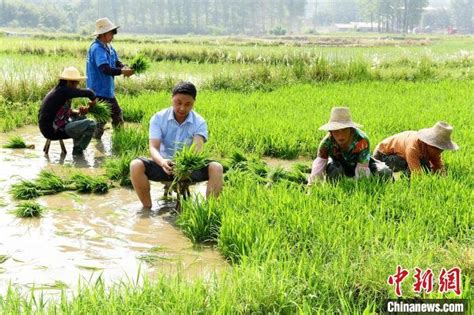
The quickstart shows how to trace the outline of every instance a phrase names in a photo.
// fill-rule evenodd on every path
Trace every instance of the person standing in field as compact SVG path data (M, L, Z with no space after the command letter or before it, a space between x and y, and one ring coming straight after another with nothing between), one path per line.
M120 75L127 77L133 75L134 71L126 66L120 61L117 53L111 44L119 26L114 25L108 18L101 18L96 21L94 34L96 38L92 43L87 53L86 65L87 77L87 87L93 90L100 101L105 101L111 107L112 117L112 123L114 127L119 127L124 123L122 111L115 96L115 90L114 77ZM105 123L98 123L94 137L99 140L103 135Z
M414 173L421 173L422 169L435 173L445 175L446 171L440 154L445 150L456 150L460 147L451 140L451 135L454 128L446 122L438 121L433 127L422 129L418 131L405 131L394 135L385 139L377 145L374 151L374 157L384 162L395 172L402 171L409 174Z
M66 67L59 77L59 84L49 92L44 99L38 114L39 128L44 137L51 140L69 139L73 138L73 155L81 155L90 142L96 127L96 122L85 118L85 114L88 112L88 108L94 105L96 101L96 95L92 90L78 88L79 82L85 79L75 67ZM71 109L71 104L72 98L77 98L79 97L85 97L89 98L89 107L81 106L78 111Z
M324 137L320 143L317 154L317 158L313 161L311 174L308 179L308 186L317 181L322 181L325 174L328 181L335 181L345 176L357 179L371 176L372 173L385 179L392 178L392 171L383 163L371 158L369 140L367 136L359 129L360 125L352 121L350 110L346 107L333 107L331 113L329 122L319 128L321 130L328 131L328 134Z
M201 150L208 139L207 125L204 119L197 113L193 109L197 93L196 87L191 82L180 82L172 90L171 106L160 111L151 117L149 129L149 147L151 155L151 159L139 157L130 163L130 175L133 186L144 208L152 208L152 203L150 193L150 181L173 181L173 164L171 157L185 145L190 146L194 144L196 150ZM191 181L196 182L208 180L206 196L218 197L223 187L223 166L217 162L210 162L207 167L191 172Z

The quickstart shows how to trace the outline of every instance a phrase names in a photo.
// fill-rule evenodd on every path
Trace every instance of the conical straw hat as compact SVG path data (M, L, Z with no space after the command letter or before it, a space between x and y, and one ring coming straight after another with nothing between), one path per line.
M70 66L72 67L66 67L59 76L60 79L71 81L78 81L86 79L88 77L82 76L81 77L80 73L77 68Z
M350 111L348 107L333 107L331 111L329 122L319 128L319 130L332 131L351 127L354 128L362 127L362 126L352 121L351 115Z
M444 150L455 150L459 149L459 146L451 140L451 135L454 127L445 122L439 121L432 127L419 130L418 133L420 140L430 145L438 148Z
M100 35L106 33L115 29L119 28L121 26L117 26L111 22L108 18L104 17L106 18L101 18L97 20L96 19L95 28L95 33L92 35Z

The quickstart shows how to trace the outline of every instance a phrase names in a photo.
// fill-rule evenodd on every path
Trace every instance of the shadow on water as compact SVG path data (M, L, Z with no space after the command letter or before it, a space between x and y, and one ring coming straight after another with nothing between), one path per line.
M107 130L101 143L93 140L83 156L72 157L72 140L65 141L68 153L62 156L59 142L52 142L48 157L42 151L45 140L39 133L36 126L27 126L9 134L1 134L0 147L14 134L22 136L28 144L34 144L36 149L0 149L1 170L0 179L0 294L4 293L10 282L14 287L25 291L33 286L54 292L64 288L75 289L79 279L86 279L93 282L100 277L108 283L136 277L138 270L152 278L159 274L173 274L179 272L186 277L207 277L229 266L214 248L208 247L196 248L175 225L175 202L160 200L163 194L163 185L152 182L152 196L157 205L151 210L143 210L134 191L126 188L113 188L106 195L85 194L66 192L50 196L44 196L35 200L47 209L42 218L20 219L10 212L17 204L8 193L10 186L21 179L34 179L42 169L50 169L60 174L79 168L90 175L99 175L105 173L100 167L104 159L111 154L111 130ZM193 187L194 192L201 194L205 193L205 183Z

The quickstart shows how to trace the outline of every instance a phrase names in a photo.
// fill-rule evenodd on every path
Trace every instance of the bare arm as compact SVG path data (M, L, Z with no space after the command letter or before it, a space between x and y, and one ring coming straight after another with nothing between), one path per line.
M197 135L193 137L193 143L196 151L198 152L202 151L204 144L204 139L201 135Z
M165 159L160 153L160 149L161 141L157 139L150 139L149 142L149 147L151 156L153 161L157 164L162 167L166 174L171 175L172 173L172 169L173 165L171 160L169 159Z

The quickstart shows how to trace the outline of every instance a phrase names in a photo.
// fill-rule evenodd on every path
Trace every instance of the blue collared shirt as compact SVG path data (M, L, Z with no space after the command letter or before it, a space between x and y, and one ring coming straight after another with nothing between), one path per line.
M164 158L171 159L176 151L180 151L183 145L191 146L194 136L199 135L203 137L205 142L208 140L208 134L207 125L204 119L198 114L193 111L189 113L185 121L181 124L178 123L174 117L173 108L169 107L160 111L153 116L150 121L149 132L149 139L155 139L160 140L160 153Z
M114 77L110 75L107 75L100 71L99 67L103 64L108 64L111 68L116 68L116 64L118 60L118 55L114 48L110 45L106 45L99 40L97 38L91 45L87 54L86 63L87 87L93 90L97 94L95 95L108 98L112 98L115 96Z

